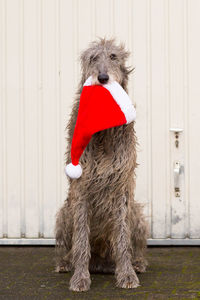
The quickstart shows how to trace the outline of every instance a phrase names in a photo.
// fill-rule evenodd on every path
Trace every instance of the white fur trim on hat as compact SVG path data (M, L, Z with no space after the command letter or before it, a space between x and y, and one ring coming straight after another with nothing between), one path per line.
M128 124L135 120L136 116L136 111L132 103L130 98L126 92L118 82L114 81L111 82L107 84L103 84L102 86L108 90L119 106L121 110L124 114ZM91 76L85 81L84 86L88 86L92 85L92 76Z
M65 168L65 170L66 176L67 174L70 178L74 179L78 179L82 174L82 169L80 165L81 164L75 165L74 165L72 163L68 164Z
M90 76L85 82L83 86L88 86L92 85L92 76Z
M132 103L130 98L126 92L118 82L114 81L113 82L103 85L110 93L113 97L126 117L127 123L128 124L135 120L136 116L136 112L134 107Z

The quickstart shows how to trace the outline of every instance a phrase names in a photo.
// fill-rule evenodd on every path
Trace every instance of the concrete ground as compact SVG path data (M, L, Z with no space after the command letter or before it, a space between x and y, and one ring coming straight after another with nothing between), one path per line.
M149 261L149 266L146 273L139 275L141 286L136 289L124 290L115 287L115 281L113 275L92 274L92 283L90 291L79 293L68 291L69 280L71 275L67 273L63 274L58 274L54 272L54 247L12 247L2 246L0 249L0 299L57 299L69 300L72 299L88 299L93 300L100 299L102 300L141 299L200 299L200 247L149 247L147 252Z

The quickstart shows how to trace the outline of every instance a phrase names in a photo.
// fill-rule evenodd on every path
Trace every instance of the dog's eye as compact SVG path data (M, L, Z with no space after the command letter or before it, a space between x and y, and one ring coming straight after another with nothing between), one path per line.
M90 58L90 63L95 62L97 60L98 56L95 56L93 54Z
M116 54L111 54L110 57L111 60L116 60L117 57Z

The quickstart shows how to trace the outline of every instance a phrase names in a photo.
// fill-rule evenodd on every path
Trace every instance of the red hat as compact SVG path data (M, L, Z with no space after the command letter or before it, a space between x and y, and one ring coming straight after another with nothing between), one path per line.
M135 109L128 95L118 82L114 81L114 82L102 85L92 85L92 77L89 77L86 81L83 87L80 99L78 114L73 136L71 148L71 158L72 162L65 167L65 171L68 176L72 178L79 178L82 174L82 169L79 163L79 159L94 133L113 127L128 124L135 120L136 114Z

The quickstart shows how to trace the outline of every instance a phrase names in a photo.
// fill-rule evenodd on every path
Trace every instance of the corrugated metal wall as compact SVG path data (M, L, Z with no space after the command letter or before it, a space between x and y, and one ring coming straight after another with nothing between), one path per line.
M0 89L1 93L0 152L0 238L52 238L56 211L66 197L67 183L63 170L64 164L64 154L66 145L64 132L80 75L78 58L79 52L97 37L117 37L117 41L123 41L132 53L129 61L136 69L130 80L129 88L131 96L137 104L137 120L136 129L140 144L138 156L139 167L138 172L136 199L145 204L145 213L148 217L153 239L177 238L182 239L189 238L200 239L200 203L199 199L200 189L198 172L200 165L198 154L200 150L200 140L198 136L200 115L199 110L200 85L199 81L200 59L200 38L199 34L200 22L200 1L196 0L76 0L0 0ZM173 164L175 160L181 161L185 170L181 177L181 194L179 198L174 197L173 174ZM181 127L185 130L180 135L180 144L178 150L174 146L174 134L169 131L169 127Z

